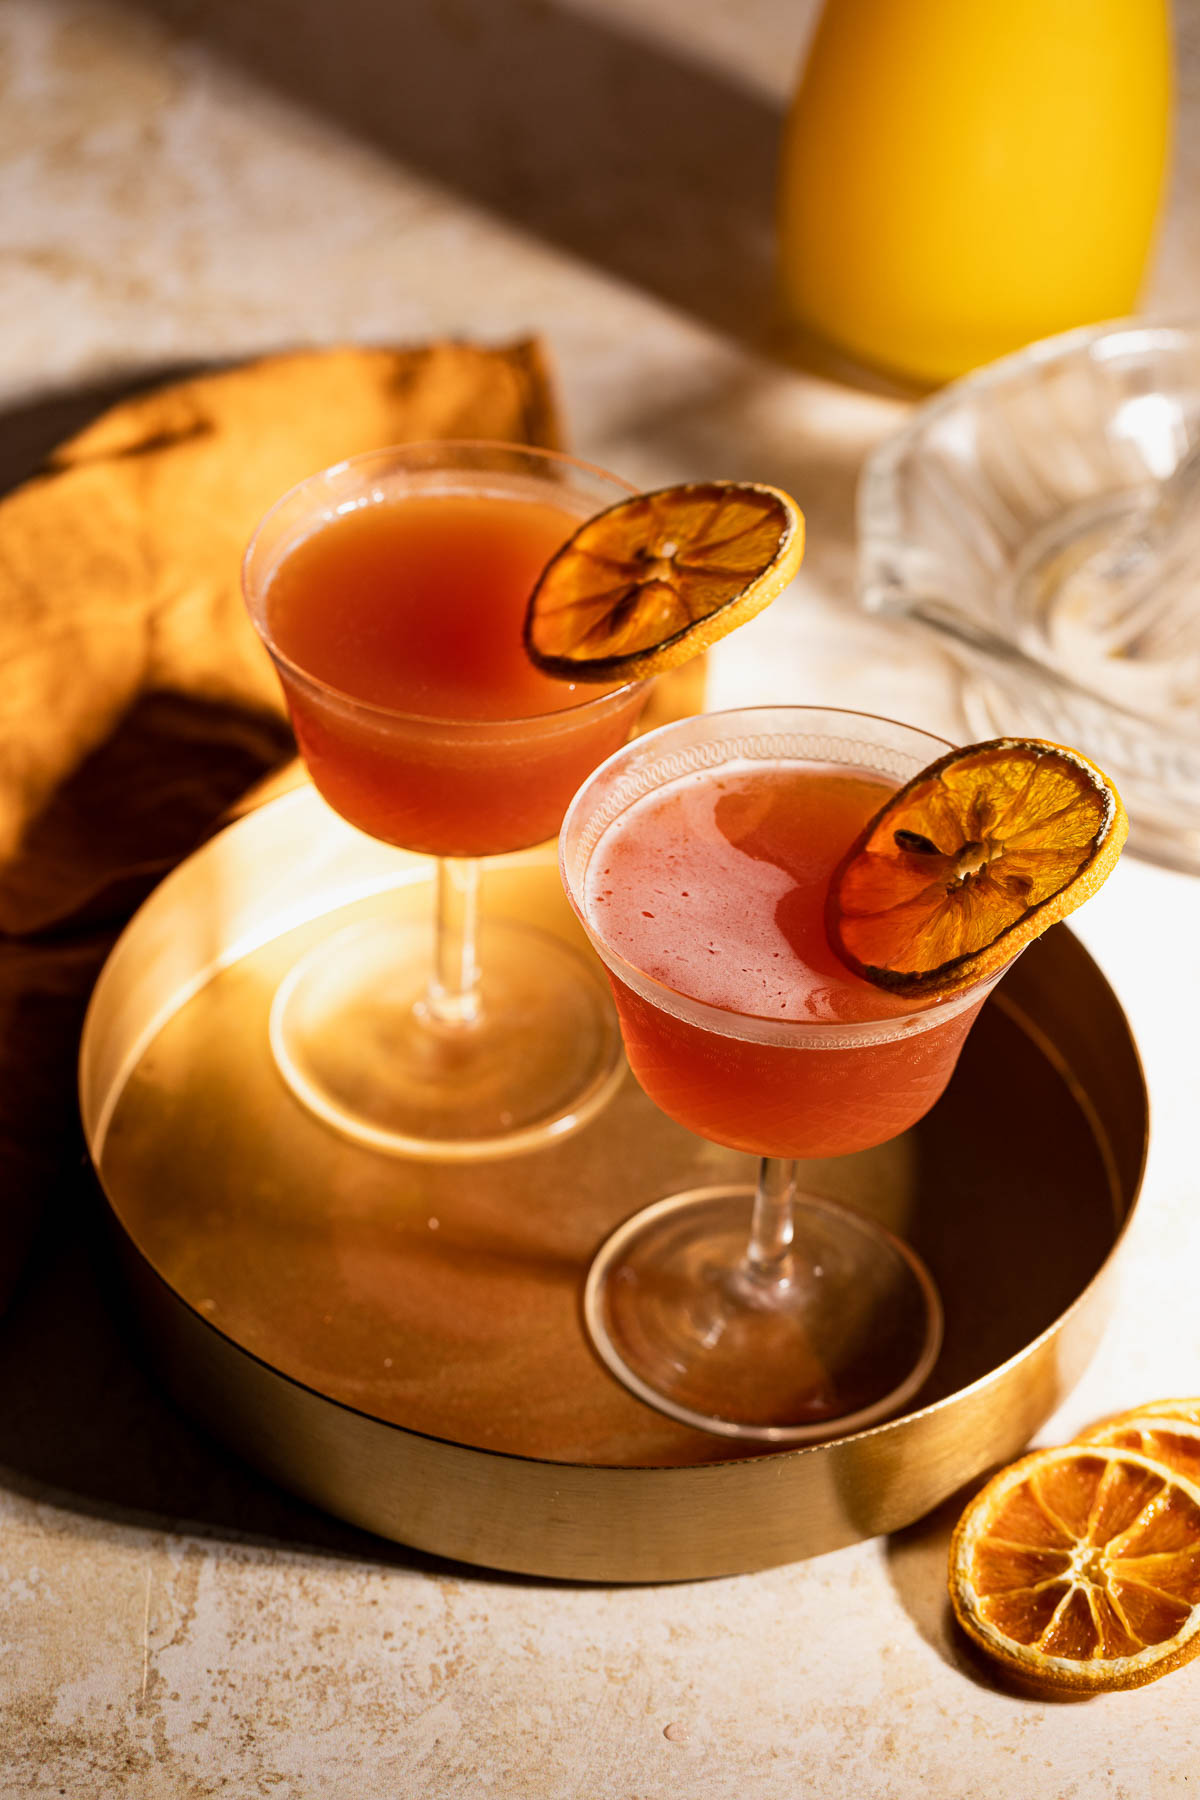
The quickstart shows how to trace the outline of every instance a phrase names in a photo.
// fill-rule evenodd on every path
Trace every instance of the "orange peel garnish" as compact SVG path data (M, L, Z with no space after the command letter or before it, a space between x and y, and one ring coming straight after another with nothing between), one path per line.
M758 613L786 587L800 566L804 548L804 520L795 502L784 491L762 484L714 481L679 485L630 497L587 520L551 559L532 594L525 619L524 638L527 654L545 672L568 680L623 682L659 674L688 660Z
M1128 822L1120 797L1104 772L1078 751L1040 740L1002 738L950 751L894 793L856 839L831 878L825 923L832 948L853 971L874 984L908 996L943 996L964 990L998 973L1026 944L1093 895L1111 872L1127 835Z

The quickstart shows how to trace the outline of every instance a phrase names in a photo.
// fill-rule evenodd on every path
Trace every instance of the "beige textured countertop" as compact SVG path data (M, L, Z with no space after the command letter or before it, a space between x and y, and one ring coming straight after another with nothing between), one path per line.
M799 494L809 517L811 553L793 593L716 655L710 700L824 700L957 726L952 680L924 646L880 640L852 611L852 496L863 452L905 415L906 403L784 368L763 346L771 171L780 110L807 27L805 0L408 0L393 8L373 0L147 0L118 9L77 0L7 0L0 12L0 462L19 464L52 396L140 371L304 342L546 334L575 447L647 484L715 472L778 481ZM947 1629L941 1584L949 1520L770 1573L665 1589L608 1590L541 1584L441 1566L317 1516L234 1465L169 1412L117 1331L81 1254L67 1247L45 1262L0 1330L0 1797L342 1796L728 1800L859 1795L1136 1800L1193 1794L1200 1785L1200 1664L1144 1691L1058 1709L1003 1696L966 1669ZM1200 970L1195 883L1128 860L1079 925L1128 1010L1147 1065L1156 1122L1152 1159L1113 1323L1083 1383L1042 1435L1054 1442L1093 1416L1151 1395L1200 1391L1200 1211L1195 1202L1195 997ZM1149 302L1155 313L1193 307L1200 271L1200 5L1187 0L1180 14L1181 98L1175 190ZM722 174L709 170L714 135L727 147Z

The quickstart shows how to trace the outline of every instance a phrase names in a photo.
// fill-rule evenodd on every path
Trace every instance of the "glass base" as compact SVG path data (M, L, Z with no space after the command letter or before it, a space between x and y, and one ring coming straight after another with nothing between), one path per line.
M875 1221L845 1206L800 1194L795 1201L793 1249L782 1277L756 1277L745 1263L755 1193L748 1187L693 1190L658 1202L627 1221L605 1242L588 1273L583 1310L592 1341L611 1371L642 1400L686 1424L735 1439L792 1445L849 1433L894 1413L917 1393L935 1363L942 1337L942 1311L932 1280L915 1253Z
M615 1013L604 976L561 939L530 926L504 921L483 925L479 948L479 1015L469 1022L442 1022L429 1009L430 930L382 918L347 928L314 948L291 970L276 992L270 1016L270 1041L277 1066L292 1092L308 1109L349 1139L387 1153L445 1160L490 1157L532 1149L578 1127L604 1104L623 1077L624 1065Z

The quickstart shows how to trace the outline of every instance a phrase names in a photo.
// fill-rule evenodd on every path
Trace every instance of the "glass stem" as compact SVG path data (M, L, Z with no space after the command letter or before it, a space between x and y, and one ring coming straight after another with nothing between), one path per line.
M433 967L425 1007L428 1014L438 1025L461 1026L475 1023L480 1016L479 972L476 949L480 868L477 858L441 858L437 859L435 937Z
M748 1269L756 1281L775 1283L784 1281L789 1275L794 1231L793 1204L796 1183L797 1165L795 1159L767 1157L761 1160L753 1209L750 1236L746 1257Z

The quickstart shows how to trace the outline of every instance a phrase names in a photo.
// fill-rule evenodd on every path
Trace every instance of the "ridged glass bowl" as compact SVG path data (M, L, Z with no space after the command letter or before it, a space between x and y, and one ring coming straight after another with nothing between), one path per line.
M1196 630L1168 659L1111 653L1080 615L1059 603L1064 580L1152 499L1200 435L1200 323L1158 324L1128 321L1048 339L970 375L928 401L868 460L859 489L860 595L866 609L923 627L955 655L964 673L963 700L972 736L1034 735L1076 745L1105 767L1122 791L1131 819L1130 849L1170 866L1200 873L1200 568L1196 573Z

